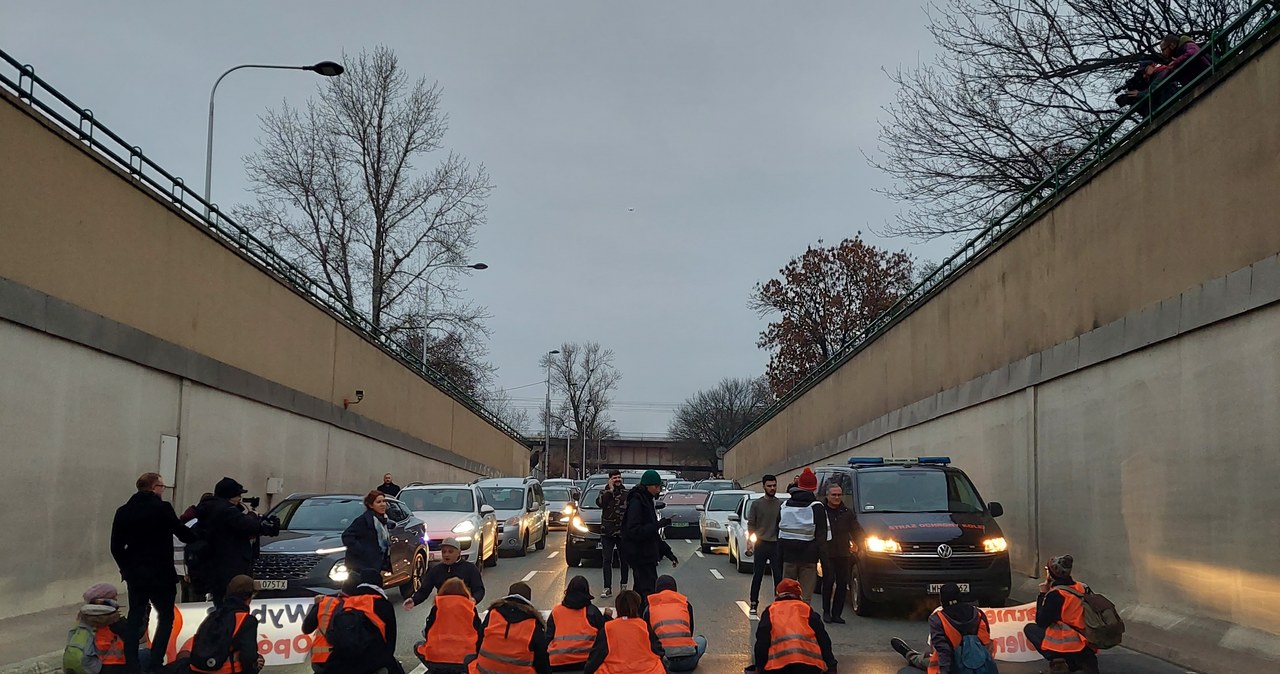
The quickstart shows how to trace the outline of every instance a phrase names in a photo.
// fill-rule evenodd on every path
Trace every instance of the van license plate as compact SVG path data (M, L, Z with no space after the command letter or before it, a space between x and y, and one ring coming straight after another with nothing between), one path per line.
M257 582L260 590L284 590L288 589L288 582L284 580L261 580Z
M943 584L930 584L928 587L928 593L933 594L939 594ZM957 583L961 594L970 592L970 584L966 583Z

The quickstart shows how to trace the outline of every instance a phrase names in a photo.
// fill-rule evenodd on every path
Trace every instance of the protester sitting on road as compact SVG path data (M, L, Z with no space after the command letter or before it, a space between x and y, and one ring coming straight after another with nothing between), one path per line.
M1085 626L1083 599L1064 590L1069 587L1082 595L1088 592L1087 586L1074 580L1072 574L1074 560L1070 554L1051 558L1046 567L1046 579L1040 584L1036 607L1036 621L1023 627L1026 638L1047 661L1063 660L1071 672L1080 671L1095 674L1098 670L1097 650L1089 644L1083 635Z
M589 658L583 670L583 674L665 674L664 659L664 650L658 638L641 615L644 599L636 591L622 591L614 601L618 617L607 622L599 632Z
M1200 46L1191 37L1169 34L1162 39L1159 46L1162 54L1169 62L1157 68L1157 72L1167 73L1178 86L1186 85L1210 67L1210 62L1201 52Z
M687 672L695 669L707 648L707 639L701 635L694 635L694 624L693 609L687 597L677 591L677 583L671 575L662 575L657 580L657 592L649 596L644 616L663 647L667 661L667 672Z
M363 502L366 510L349 524L342 534L342 543L346 548L345 565L350 573L359 575L364 571L390 572L392 569L390 557L390 537L389 530L396 526L386 516L388 506L386 493L374 490L364 496Z
M817 500L815 492L818 488L817 477L811 469L806 467L799 476L796 489L790 492L790 498L780 507L779 530L779 542L783 564L783 577L798 580L802 590L802 600L808 603L817 581L816 569L822 547L830 539L825 506Z
M432 566L423 574L419 590L410 598L404 601L404 609L410 610L427 599L433 591L438 591L448 579L457 578L464 582L474 602L481 602L485 595L485 588L480 570L475 564L461 559L460 545L456 538L451 537L446 539L440 544L441 563Z
M77 624L69 633L63 657L63 669L69 674L121 674L130 671L125 662L125 641L129 632L119 608L117 588L107 583L97 583L83 593L84 604L77 615ZM148 659L144 657L140 662L144 665Z
M753 657L755 671L776 672L783 674L816 674L836 671L837 663L832 651L831 642L820 616L802 597L803 592L798 581L788 578L778 584L774 602L761 614L755 637Z
M310 657L313 672L320 674L338 671L330 668L332 649L327 637L333 617L341 606L341 600L347 597L348 582L336 595L317 595L300 628L303 634L312 634Z
M515 582L509 588L507 596L491 604L485 617L476 656L469 661L468 674L552 674L548 653L548 643L542 618L531 601L532 591L525 582Z
M337 597L319 598L302 622L302 633L316 633L312 647L312 668L318 674L402 674L403 669L395 658L396 632L396 620L394 606L381 587L381 573L365 569L360 575L351 576ZM339 632L359 637L338 640L334 635Z
M552 671L572 671L581 670L592 650L597 634L607 619L599 609L592 604L592 594L587 579L579 574L568 581L562 603L552 608L545 632L549 643L548 653Z
M258 654L257 619L250 612L250 604L255 594L254 580L249 575L236 575L220 594L225 595L223 602L215 606L199 626L193 639L188 666L191 672L198 674L257 674L264 666L264 657Z
M476 612L476 606L463 581L455 577L447 579L437 592L434 605L426 621L423 632L424 640L415 644L415 653L429 672L436 674L460 674L466 670L466 662L478 652L482 624Z
M401 487L395 484L392 479L392 474L388 472L383 475L383 483L376 488L379 491L386 495L394 498L398 496L401 491Z
M990 635L990 627L985 613L971 604L961 602L961 591L956 583L947 583L942 586L940 594L941 605L930 615L929 622L931 652L927 655L911 649L903 639L895 637L890 642L892 648L906 659L909 665L932 674L950 674L954 672L962 642L966 636L975 635L990 657L993 647Z

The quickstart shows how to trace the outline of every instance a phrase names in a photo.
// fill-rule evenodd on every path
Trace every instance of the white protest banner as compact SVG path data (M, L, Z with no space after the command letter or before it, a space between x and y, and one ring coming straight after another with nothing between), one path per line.
M1031 662L1041 659L1040 655L1027 640L1023 632L1023 627L1028 623L1034 622L1036 613L1036 603L1027 603L1019 606L995 609L991 608L980 608L986 615L990 626L995 660L1009 662Z
M253 600L250 605L250 612L258 621L258 652L264 657L266 666L305 663L309 655L311 644L311 636L301 632L301 625L306 615L315 602L314 597ZM175 610L173 635L168 646L166 660L170 661L176 658L178 652L190 649L196 631L212 606L209 602L178 604ZM156 624L155 612L151 613L150 633L154 635Z

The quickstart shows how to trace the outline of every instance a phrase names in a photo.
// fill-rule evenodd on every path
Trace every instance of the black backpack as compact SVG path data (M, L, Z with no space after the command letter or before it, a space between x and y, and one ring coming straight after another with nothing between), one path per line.
M236 613L219 608L208 614L198 628L192 642L189 661L192 671L201 672L210 672L220 670L231 654L235 633Z
M337 655L347 662L376 658L379 650L383 647L384 640L378 629L368 617L358 608L348 605L345 600L341 600L332 617L325 637Z
M212 523L198 522L191 529L195 538L186 544L183 550L183 556L186 572L193 584L204 587L210 579L214 556L214 548L211 535Z

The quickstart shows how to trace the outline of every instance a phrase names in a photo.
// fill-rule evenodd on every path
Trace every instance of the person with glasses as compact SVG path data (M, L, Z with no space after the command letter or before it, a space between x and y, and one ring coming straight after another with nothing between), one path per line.
M124 640L125 667L131 672L139 669L139 647L149 608L154 608L157 616L157 629L152 642L159 645L168 644L174 619L174 610L178 577L174 565L173 536L186 543L195 539L194 533L180 522L173 506L162 498L166 487L161 474L150 472L141 475L135 483L136 491L115 513L110 536L110 550L127 588L128 597L127 634ZM162 663L166 649L161 645L153 651L151 666L157 669Z
M824 504L827 517L830 538L824 543L821 553L823 593L823 622L842 624L846 622L841 616L845 602L850 576L855 519L852 511L845 505L843 488L838 482L827 482Z

